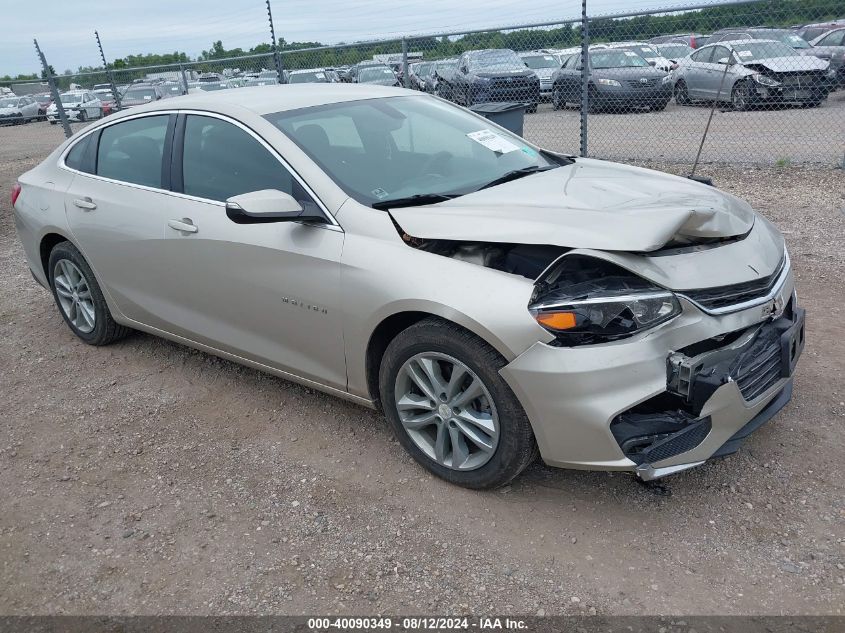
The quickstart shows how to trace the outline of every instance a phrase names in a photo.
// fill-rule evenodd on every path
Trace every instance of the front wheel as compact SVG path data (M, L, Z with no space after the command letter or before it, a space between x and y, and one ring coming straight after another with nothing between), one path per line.
M562 95L562 91L558 88L554 88L552 94L552 106L554 110L559 110L563 108L565 104Z
M381 364L379 378L381 404L398 440L417 462L438 477L467 488L484 489L504 485L522 472L537 457L537 447L527 416L515 395L498 372L506 362L494 349L471 333L451 323L434 318L423 320L400 333L388 346Z
M674 96L677 104L681 106L687 106L691 104L691 99L690 99L687 87L683 80L679 80L676 84L674 88Z
M74 334L86 343L97 346L109 344L125 337L131 330L116 323L111 314L91 268L76 247L69 242L61 242L54 247L50 254L47 273L55 301L63 318Z
M751 98L749 86L746 81L741 81L736 84L733 89L731 95L731 100L732 106L735 111L744 111L749 110Z
M87 111L83 109L84 110L80 110L79 117L80 122L87 122L88 118L87 113Z

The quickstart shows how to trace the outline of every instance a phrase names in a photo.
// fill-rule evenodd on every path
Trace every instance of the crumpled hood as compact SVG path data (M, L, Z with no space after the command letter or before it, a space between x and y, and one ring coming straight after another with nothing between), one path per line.
M429 239L553 245L614 251L648 252L658 249L675 238L713 238L743 235L752 228L755 218L752 208L744 201L701 183L655 171L591 159L577 159L575 163L433 205L392 209L390 213L405 232L415 237Z
M829 65L828 61L812 56L797 55L793 56L763 59L743 64L749 67L762 66L774 72L786 72L816 70L825 70Z

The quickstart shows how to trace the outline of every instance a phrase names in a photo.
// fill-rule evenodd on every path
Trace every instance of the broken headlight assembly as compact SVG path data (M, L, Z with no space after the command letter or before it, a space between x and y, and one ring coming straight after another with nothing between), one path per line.
M670 320L681 313L680 303L674 294L618 266L595 258L582 256L565 256L537 282L529 310L539 324L554 335L558 346L571 346L599 343L626 338Z

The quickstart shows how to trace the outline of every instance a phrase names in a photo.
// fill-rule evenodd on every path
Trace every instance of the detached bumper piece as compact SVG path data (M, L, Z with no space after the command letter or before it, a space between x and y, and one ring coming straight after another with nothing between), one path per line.
M767 397L772 400L709 457L718 457L734 453L750 434L770 419L789 402L792 394L792 380L783 384L782 379L791 377L804 346L805 310L794 306L794 300L781 317L751 329L700 343L670 355L668 360L667 391L617 416L609 428L625 456L637 465L636 473L644 480L651 480L701 464L700 459L657 467L651 466L693 450L705 441L713 428L710 415L701 415L714 393L731 382L735 383L746 405L753 406ZM784 387L773 397L771 390L780 383Z

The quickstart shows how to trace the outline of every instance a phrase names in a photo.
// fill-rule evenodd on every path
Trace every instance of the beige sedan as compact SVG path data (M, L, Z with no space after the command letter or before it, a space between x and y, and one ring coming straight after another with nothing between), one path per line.
M52 293L68 328L86 344L105 345L141 329L383 411L402 444L425 469L460 485L479 488L503 485L539 455L549 464L563 467L630 471L650 480L730 452L789 401L795 364L803 346L803 310L797 305L788 255L779 232L741 200L708 186L666 174L546 151L457 106L419 92L360 85L333 84L254 88L178 97L121 112L83 129L20 179L12 193L16 224L34 278Z

